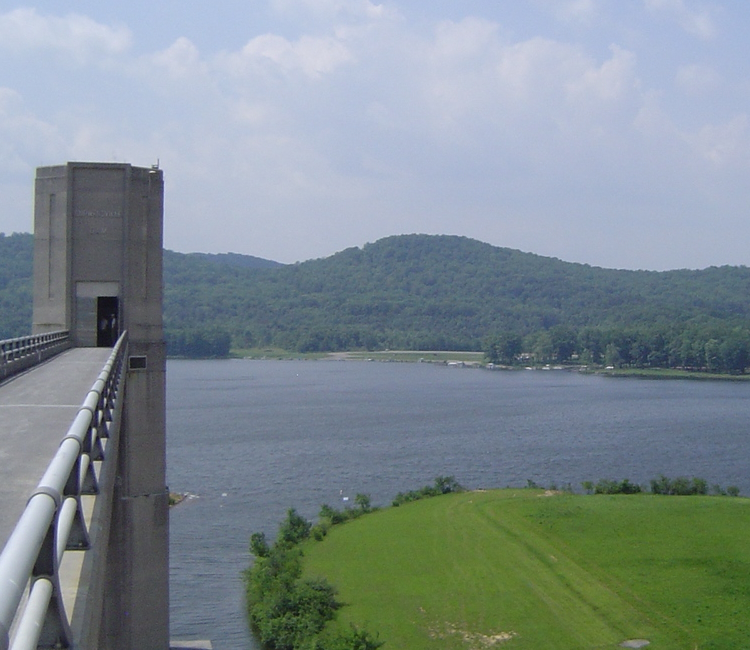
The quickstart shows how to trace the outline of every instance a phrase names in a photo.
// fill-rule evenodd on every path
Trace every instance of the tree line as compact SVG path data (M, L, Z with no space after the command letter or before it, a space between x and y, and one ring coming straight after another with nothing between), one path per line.
M484 350L495 363L563 363L571 361L625 367L678 367L740 373L747 365L750 318L750 269L742 266L661 272L613 270L575 264L453 236L401 235L345 250L326 258L285 265L240 255L186 254L164 251L164 323L169 355L205 357L226 355L231 348L276 347L302 353L353 350ZM28 234L0 235L0 339L30 333L33 236Z
M587 327L577 331L571 327L559 326L522 336L511 332L507 332L488 337L483 348L488 362L503 365L566 363L594 364L616 368L669 368L716 373L743 374L750 365L750 327L714 324L682 326L675 324L670 326L647 326L623 328L607 328Z

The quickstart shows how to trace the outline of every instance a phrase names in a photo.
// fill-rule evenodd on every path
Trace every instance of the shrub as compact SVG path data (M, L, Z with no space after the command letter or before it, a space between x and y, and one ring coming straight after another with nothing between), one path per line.
M417 500L454 492L461 492L465 489L457 482L453 476L444 477L440 476L435 479L433 486L425 486L418 490L404 493L398 493L392 502L392 506L396 507L402 504Z
M288 532L286 540L279 537L274 545L268 549L263 533L255 533L250 544L266 554L257 555L254 565L245 572L248 616L263 645L270 650L300 650L308 640L320 632L341 605L336 599L335 589L324 579L301 579L301 551L288 541L303 529L295 511L291 510L279 530Z
M640 484L634 484L630 483L628 479L624 479L618 486L619 492L621 494L633 494L640 493L642 490Z
M269 556L270 549L265 536L264 532L259 532L251 534L250 549L252 554L257 558L263 558Z
M641 485L632 483L627 479L625 479L619 483L618 482L606 479L601 479L593 488L595 494L636 494L642 491ZM592 482L585 482L590 486Z
M280 526L277 543L293 546L308 538L310 534L311 523L298 514L294 508L290 508L287 512L287 518Z
M342 510L338 510L333 508L327 504L323 504L319 513L319 518L322 523L326 523L328 526L340 524L376 510L371 504L370 496L366 494L357 494L355 497L356 508L346 508ZM319 541L319 535L313 530L314 538ZM328 531L326 530L323 535Z
M355 502L359 508L363 513L369 513L372 509L371 504L371 500L370 495L366 494L358 493L355 497Z
M331 524L328 520L323 519L311 528L311 536L317 541L321 541L327 534L329 528Z
M348 632L325 632L326 624L334 618L337 611L342 605L336 599L336 589L323 578L302 579L302 552L297 545L312 534L315 539L323 539L333 520L341 516L358 516L371 509L368 497L358 499L359 508L345 511L346 515L327 506L321 507L321 521L313 526L293 509L288 509L286 518L280 525L276 542L270 547L263 532L251 535L250 547L256 559L252 567L244 572L248 617L265 650L375 650L383 644L366 631L352 626Z
M691 479L684 477L679 477L672 479L662 475L657 479L651 479L651 491L653 494L670 495L704 495L708 494L708 486L706 480L696 477ZM714 486L714 490L718 489L718 493L722 493L720 486Z
M594 494L617 494L617 483L614 481L606 479L600 479L596 484L594 490Z
M340 632L323 645L316 646L314 650L376 650L382 646L384 642L372 637L368 631L360 629L353 625L350 628L347 632Z

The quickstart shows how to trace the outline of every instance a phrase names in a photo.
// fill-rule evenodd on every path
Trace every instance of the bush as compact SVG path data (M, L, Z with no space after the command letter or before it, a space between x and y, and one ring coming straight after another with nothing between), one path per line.
M328 621L332 620L336 611L341 605L336 601L334 588L323 579L301 580L297 578L287 579L300 573L297 565L293 566L289 576L276 574L277 581L266 582L266 590L253 592L257 598L249 604L250 619L264 645L271 650L295 650L303 647L307 640L320 632ZM266 566L259 566L258 573L271 569ZM259 579L261 584L269 578L267 576ZM295 558L298 565L300 554Z
M369 495L358 493L354 499L356 506L355 508L346 508L342 510L338 510L333 508L327 504L323 504L319 513L320 522L329 525L337 525L371 512L378 510L371 505L371 499ZM319 537L314 534L315 539L319 541Z
M305 650L376 650L383 645L384 642L372 637L368 631L359 629L352 624L348 631L329 635L322 635L314 640Z
M593 488L594 494L636 494L642 491L641 485L632 483L627 479L625 479L619 483L615 481L604 479L600 479ZM585 482L584 486L588 491L591 486L591 482Z
M311 528L311 523L299 515L294 508L290 508L287 513L287 518L280 527L277 542L290 546L294 546L309 537Z
M690 495L704 495L708 494L708 486L706 480L699 478L693 478L679 477L671 479L661 474L659 478L651 480L651 491L653 494L668 495L679 495L683 496ZM713 490L718 490L721 494L721 488L715 485Z
M311 536L317 541L321 541L327 534L331 524L328 520L323 519L311 528Z
M265 534L262 532L251 534L250 549L252 554L257 558L261 558L268 557L270 550Z
M325 628L342 605L336 599L336 589L323 578L302 579L301 551L297 545L312 535L316 539L322 539L338 512L325 505L320 511L325 517L314 527L293 509L289 509L285 520L281 523L276 542L270 547L263 532L251 535L250 548L255 557L255 564L244 573L248 615L251 625L266 650L374 650L383 644L366 631L353 627L347 632L325 633ZM357 500L359 508L351 511L361 514L370 507L368 497Z
M461 492L465 489L457 482L453 476L444 477L440 476L435 479L433 486L425 486L418 490L402 493L398 493L391 503L395 507L399 506L402 504L417 500L454 492Z

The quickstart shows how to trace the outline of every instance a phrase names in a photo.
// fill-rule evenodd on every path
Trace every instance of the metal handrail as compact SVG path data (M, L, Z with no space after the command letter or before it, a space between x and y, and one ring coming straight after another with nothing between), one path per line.
M37 364L70 346L69 332L65 330L58 331L3 340L0 341L0 380Z
M15 624L12 649L69 648L73 646L70 621L65 612L59 578L59 568L63 553L67 550L87 550L91 545L83 514L81 496L99 494L99 488L92 462L105 460L105 450L101 441L110 437L110 426L119 420L124 383L123 362L127 352L127 332L124 332L115 345L109 358L89 392L36 489L31 496L23 513L0 555L0 650L7 650L10 646L11 627ZM20 607L28 584L28 597Z

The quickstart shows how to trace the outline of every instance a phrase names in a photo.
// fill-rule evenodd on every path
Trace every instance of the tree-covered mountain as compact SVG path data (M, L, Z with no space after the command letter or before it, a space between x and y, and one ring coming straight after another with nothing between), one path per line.
M701 347L701 354L683 354L681 359L696 357L689 365L705 366L705 344L712 340L721 345L730 338L746 339L750 326L750 268L731 266L661 272L603 269L498 247L457 236L402 235L390 237L322 259L287 266L238 255L181 254L165 250L165 326L172 351L203 345L204 350L234 346L273 345L299 351L359 349L487 349L501 360L505 352L519 346L536 351L538 359L562 360L574 354L587 354L595 361L605 361L608 345L617 349L620 362L664 362L676 348ZM6 256L31 252L31 235L14 235L0 239L0 292L5 292ZM14 277L14 291L29 289L19 269ZM2 316L0 337L15 333ZM18 262L29 274L31 261ZM610 348L609 359L614 362L618 357Z
M0 232L0 340L29 334L31 329L32 297L31 281L33 258L33 236L25 233L15 233L7 236Z
M750 317L750 270L743 267L725 267L694 271L647 272L602 269L493 246L462 237L409 235L390 237L364 247L347 249L330 257L263 272L225 275L208 285L171 283L169 278L165 316L169 325L179 322L196 322L228 330L239 345L268 344L304 351L362 348L451 349L480 349L487 340L509 331L521 337L553 333L558 338L588 332L644 328L661 331L747 328ZM602 356L596 345L592 344L595 356Z

